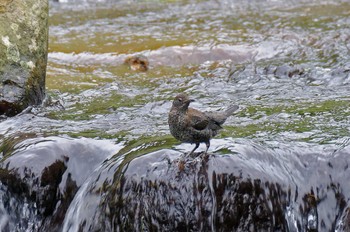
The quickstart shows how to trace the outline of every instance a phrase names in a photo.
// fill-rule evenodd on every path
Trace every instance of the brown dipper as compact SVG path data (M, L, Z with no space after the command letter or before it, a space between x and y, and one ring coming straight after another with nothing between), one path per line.
M206 153L210 146L210 139L215 136L222 127L221 126L230 115L239 108L237 105L233 105L223 112L202 112L193 108L189 108L189 104L195 100L190 99L187 94L181 93L175 97L170 111L168 117L168 122L170 129L171 134L177 139L183 142L194 144L195 142L195 148L189 153L191 154L198 148L200 143L204 142L206 145Z

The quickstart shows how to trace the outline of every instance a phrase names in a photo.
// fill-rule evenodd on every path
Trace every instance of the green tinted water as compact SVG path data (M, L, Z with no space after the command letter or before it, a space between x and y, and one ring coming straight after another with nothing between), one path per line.
M324 1L288 3L278 2L239 2L167 1L163 2L142 2L138 3L118 2L85 3L73 6L68 3L52 3L50 9L50 31L49 60L47 76L47 91L53 102L48 107L39 109L34 119L36 127L31 123L25 123L17 129L56 135L65 134L88 137L133 139L143 137L168 136L167 115L173 96L184 90L198 101L192 106L203 110L219 110L236 103L242 108L235 116L229 119L219 137L246 137L260 140L305 141L314 143L335 142L348 137L349 107L348 87L349 83L349 36L350 4L344 1L329 2ZM148 57L150 64L149 72L136 72L123 64L125 57L135 54L142 54ZM8 126L3 129L9 131L12 122L8 122Z

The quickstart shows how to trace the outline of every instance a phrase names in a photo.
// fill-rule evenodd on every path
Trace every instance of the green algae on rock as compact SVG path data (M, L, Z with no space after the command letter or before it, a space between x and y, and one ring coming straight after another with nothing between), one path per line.
M11 0L7 0L0 3L0 41L0 115L4 114L11 116L17 114L30 105L40 104L45 96L45 80L47 60L48 34L48 1L28 0L29 1Z

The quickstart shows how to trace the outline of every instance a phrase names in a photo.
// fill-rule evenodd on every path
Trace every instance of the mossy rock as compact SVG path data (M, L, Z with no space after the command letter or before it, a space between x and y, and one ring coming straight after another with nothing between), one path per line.
M48 1L28 0L29 1L13 0L7 0L0 3L0 33L0 115L4 114L11 116L17 114L30 105L36 105L41 103L45 95L45 80L47 60L48 34Z

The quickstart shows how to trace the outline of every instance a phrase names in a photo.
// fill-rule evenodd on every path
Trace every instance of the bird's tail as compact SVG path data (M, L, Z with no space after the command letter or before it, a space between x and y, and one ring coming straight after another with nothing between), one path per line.
M216 130L221 129L221 125L225 122L227 118L233 114L239 107L236 105L231 105L226 111L222 112L205 112L205 113L211 120L215 125L216 126L212 127L210 126L211 129L215 129Z
M237 105L233 105L229 107L225 112L227 116L227 117L231 115L237 110L239 109L239 106Z

